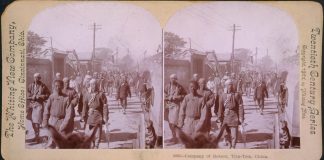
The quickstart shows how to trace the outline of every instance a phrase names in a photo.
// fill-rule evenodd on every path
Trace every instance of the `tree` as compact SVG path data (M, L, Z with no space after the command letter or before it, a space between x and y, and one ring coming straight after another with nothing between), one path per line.
M38 34L31 31L28 31L27 36L27 54L37 54L41 51L42 45L43 47L46 42L47 42L44 38L39 36Z
M171 32L165 32L164 34L165 50L164 49L165 53L165 56L168 56L174 53L176 53L180 51L182 50L180 49L183 49L186 43L183 38L182 38L175 34Z

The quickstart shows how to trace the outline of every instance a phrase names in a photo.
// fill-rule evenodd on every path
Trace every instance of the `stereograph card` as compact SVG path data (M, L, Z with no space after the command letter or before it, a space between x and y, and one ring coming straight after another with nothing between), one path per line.
M321 89L323 9L320 3L301 1L254 1L244 2L226 1L121 1L16 1L7 6L1 17L2 53L2 108L1 151L3 159L162 159L204 159L208 160L247 159L320 159L322 155Z

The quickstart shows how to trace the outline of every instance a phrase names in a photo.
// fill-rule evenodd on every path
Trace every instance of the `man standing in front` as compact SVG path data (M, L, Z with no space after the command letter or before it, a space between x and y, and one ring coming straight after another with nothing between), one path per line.
M100 72L98 81L99 87L99 91L104 92L106 92L106 83L107 81L105 76L107 76L103 73L101 73Z
M48 99L50 92L46 85L45 84L41 82L41 77L39 73L35 73L34 76L34 82L30 84L29 85L27 91L27 98L30 102L28 107L27 108L27 119L31 121L35 136L32 140L38 143L40 139L39 140L40 128L40 124L42 123L43 117L43 111L44 101Z
M208 117L208 110L207 112L203 112L203 109L207 109L207 107L204 103L204 97L198 94L197 91L198 87L198 83L197 82L192 80L189 84L189 92L190 93L185 96L180 108L179 115L178 127L182 128L183 132L187 135L193 138L194 137L196 136L198 132L208 133L207 132L206 128L206 120L201 120L201 117L207 118ZM203 116L202 115L203 113L207 114L207 115ZM199 123L201 122L205 122L205 123Z
M99 126L99 127L95 134L94 147L94 148L98 148L100 143L102 128L102 124L104 124L108 123L108 119L109 119L108 115L109 113L108 108L108 104L106 96L103 92L99 91L99 87L95 79L91 79L93 80L90 80L90 86L88 92L84 95L83 104L83 111L82 113L83 119L87 119L87 125L85 133L89 134L92 129L97 126Z
M43 126L47 128L48 124L56 128L56 130L65 135L69 133L73 130L74 126L74 110L73 106L72 106L68 96L62 92L63 86L63 81L61 80L56 80L54 81L55 91L50 96L47 102L44 110L43 121ZM52 139L50 138L47 148L55 148L56 146Z
M238 126L243 123L244 119L244 113L243 102L242 98L240 94L234 92L234 88L233 83L230 79L225 82L226 91L228 91L222 94L219 100L219 114L218 116L222 123L222 127L225 127L226 131L227 135L228 134L226 138L230 145L229 147L231 148L235 148L236 146L237 137L238 131Z
M258 107L259 105L260 114L263 115L264 103L264 98L267 97L268 99L268 93L267 88L265 82L260 79L257 84L256 89L255 87L254 100L257 101Z
M127 102L127 97L129 96L131 99L131 93L130 88L127 81L126 77L123 76L122 78L122 82L118 88L116 98L118 100L120 100L120 103L123 109L123 114L126 114Z
M170 82L166 87L164 93L165 91L165 98L164 98L166 106L169 112L168 117L169 126L172 134L172 139L169 141L174 144L178 142L176 135L175 127L176 127L178 123L179 114L180 104L185 96L186 95L186 91L184 89L177 81L177 75L175 74L171 74L170 77Z

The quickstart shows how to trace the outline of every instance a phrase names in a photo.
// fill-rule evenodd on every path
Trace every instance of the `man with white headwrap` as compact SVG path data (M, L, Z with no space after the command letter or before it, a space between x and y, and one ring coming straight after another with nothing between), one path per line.
M193 74L192 80L198 82L199 78L199 76L196 72L195 74Z
M169 112L168 117L169 126L172 134L172 139L169 141L172 143L177 143L178 141L176 134L175 127L177 126L179 115L180 104L185 96L186 95L186 91L184 89L177 81L177 75L175 74L171 74L170 77L170 83L167 85L166 86L164 91L165 95L165 98L164 98L166 106Z
M48 88L45 84L41 82L41 78L40 73L35 73L34 76L34 82L30 84L29 85L27 91L27 99L30 102L27 108L27 120L31 120L33 129L35 134L35 136L32 140L39 143L40 125L42 123L43 117L43 109L44 103L48 98L50 94L50 92Z
M227 72L225 72L225 74L221 80L221 85L225 86L225 82L229 79L230 79L229 73Z

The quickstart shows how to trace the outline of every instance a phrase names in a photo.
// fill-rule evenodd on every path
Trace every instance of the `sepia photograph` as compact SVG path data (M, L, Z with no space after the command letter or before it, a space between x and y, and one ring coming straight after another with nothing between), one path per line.
M199 4L195 4L177 11L169 20L165 28L164 37L164 124L164 148L209 148L232 149L294 149L300 148L300 129L298 87L299 56L300 48L298 44L298 32L295 22L286 12L268 5L251 2L210 2Z
M111 149L162 148L162 75L162 31L159 24L150 13L143 9L130 4L112 3L90 3L65 4L46 9L35 16L30 24L27 34L26 58L27 66L27 80L26 133L25 148L32 149L78 148Z

